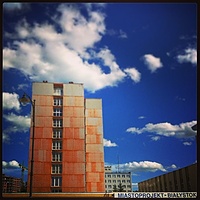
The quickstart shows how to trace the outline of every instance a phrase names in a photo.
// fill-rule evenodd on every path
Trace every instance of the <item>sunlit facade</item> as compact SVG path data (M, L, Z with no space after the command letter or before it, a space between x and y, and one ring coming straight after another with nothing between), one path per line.
M76 84L71 82L67 84L57 83L51 83L44 81L46 82L34 82L32 88L32 100L35 100L35 123L34 152L33 183L32 192L105 192L104 167L103 133L102 110L102 99L85 99L83 84ZM29 169L31 167L32 137L32 127L31 132L29 156ZM30 177L30 170L29 170L28 179L28 189L29 191Z

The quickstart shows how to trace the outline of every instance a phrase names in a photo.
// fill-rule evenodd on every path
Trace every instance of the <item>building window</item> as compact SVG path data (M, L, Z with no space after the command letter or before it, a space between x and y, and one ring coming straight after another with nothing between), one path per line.
M62 119L53 119L53 126L56 127L62 127L62 121L63 123Z
M130 175L126 175L126 177L130 177Z
M112 186L110 185L108 185L108 188L112 188Z
M63 102L64 101L60 98L55 98L54 101L54 106L62 106Z
M62 172L62 165L58 164L53 164L52 167L52 174L61 174Z
M61 162L62 160L62 153L53 152L52 155L52 162Z
M62 116L62 109L60 108L54 108L53 111L53 116L59 116L57 117Z
M117 175L118 178L120 178L120 175Z
M130 180L127 180L127 183L130 183Z
M58 187L62 186L62 177L52 177L52 186L54 187Z
M111 180L108 180L108 183L111 183Z
M116 180L113 180L113 183L116 183Z
M127 181L123 180L122 179L122 183L125 183Z
M62 142L60 141L53 141L52 146L52 150L61 150L62 148Z
M125 178L125 175L122 175L123 178Z
M111 175L107 175L107 177L111 178Z
M116 178L116 175L112 175L113 178Z
M51 193L57 193L62 192L62 189L61 188L58 188L50 190L53 192Z
M56 138L57 139L62 138L62 129L54 129L53 132L53 138L55 139Z
M62 96L63 94L63 88L57 87L59 88L54 88L54 95Z

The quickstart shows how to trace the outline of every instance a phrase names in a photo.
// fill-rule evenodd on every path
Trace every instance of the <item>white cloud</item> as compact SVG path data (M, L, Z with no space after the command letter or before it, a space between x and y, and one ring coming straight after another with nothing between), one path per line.
M155 136L151 137L152 140L155 141L160 140L160 136Z
M160 58L158 58L151 54L147 54L143 56L144 63L146 64L148 68L152 73L156 71L158 69L162 67L163 67L163 65L161 61L160 62Z
M118 145L115 143L111 142L111 140L103 139L104 148L105 147L116 147Z
M137 69L133 68L127 68L123 71L125 72L129 75L127 76L130 76L132 80L136 83L140 82L141 76L141 74Z
M18 94L14 93L11 93L3 92L3 109L7 109L9 110L13 109L17 111L21 110L20 109L20 104L18 98L19 98Z
M195 130L194 132L191 127L197 123L197 121L192 121L190 122L182 123L178 125L173 125L169 123L168 122L155 124L151 123L146 124L145 127L144 127L140 129L135 127L131 127L126 130L126 132L135 133L140 134L145 132L154 133L158 135L169 137L186 138L194 137L197 134Z
M183 145L188 146L192 145L192 142L183 142Z
M147 117L144 116L139 116L138 119L143 119Z
M4 133L15 132L27 132L29 130L30 126L30 117L26 116L16 115L13 113L9 113L11 114L3 115L4 119L12 124L12 126L8 127L4 130Z
M120 33L119 38L128 38L126 33L120 29L119 33L119 35Z
M22 8L22 4L20 3L9 2L5 2L4 4L3 2L3 8L7 10L11 10L9 11L14 10L16 9L19 10Z
M122 164L119 164L119 167L120 171L124 171L137 172L154 172L159 170L165 172L166 172L166 170L163 166L162 164L156 162L148 161L144 161L136 162L135 161L131 162ZM116 166L117 168L117 165Z
M32 25L25 20L20 21L16 26L16 33L10 34L11 38L10 39L14 38L13 43L10 40L8 47L3 48L3 69L8 70L11 68L15 68L21 71L24 75L29 77L33 81L39 81L46 80L54 82L66 82L70 81L84 83L85 89L91 92L110 86L111 87L116 86L127 76L119 67L114 56L107 46L99 50L95 46L102 38L105 33L105 15L100 10L96 11L92 11L92 9L88 9L86 18L76 6L66 5L61 4L52 18L55 24L50 24L47 22L43 24L36 23ZM109 72L105 73L102 69L108 67ZM101 65L99 61L103 61L103 66ZM137 80L137 76L133 78Z
M13 161L5 162L7 161L2 161L2 167L5 168L9 169L10 168L19 168L19 163L15 160L11 160Z
M188 48L184 50L184 54L180 55L179 55L176 57L178 62L181 63L191 63L195 65L197 64L197 51L196 49Z

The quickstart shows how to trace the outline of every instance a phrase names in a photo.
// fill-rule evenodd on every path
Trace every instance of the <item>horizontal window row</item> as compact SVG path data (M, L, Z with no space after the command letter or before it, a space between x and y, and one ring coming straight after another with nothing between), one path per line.
M114 174L110 175L112 174L105 174L105 177L109 178L113 177L111 178L117 178L115 177L120 178L130 177L130 175L128 174L124 175L126 174L117 174L119 175Z
M114 187L114 185L105 185L105 188L113 188ZM131 188L131 185L123 185L123 188ZM117 186L115 185L115 186Z
M118 183L122 182L123 183L130 183L130 180L105 180L105 183L109 183L113 182L114 183L118 182Z

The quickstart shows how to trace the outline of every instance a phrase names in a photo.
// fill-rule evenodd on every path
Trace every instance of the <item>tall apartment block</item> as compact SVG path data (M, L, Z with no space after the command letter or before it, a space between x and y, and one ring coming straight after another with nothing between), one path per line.
M32 192L105 192L104 166L103 133L102 110L102 103L101 99L85 99L83 84L78 84L70 82L67 84L44 82L35 82L32 86L32 100L35 100L35 120L34 153L33 182L32 180ZM31 132L29 154L29 170L31 166L32 138L33 128L31 125ZM28 190L29 192L30 176L30 171L28 177Z

